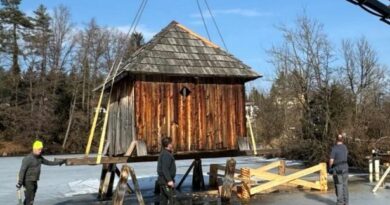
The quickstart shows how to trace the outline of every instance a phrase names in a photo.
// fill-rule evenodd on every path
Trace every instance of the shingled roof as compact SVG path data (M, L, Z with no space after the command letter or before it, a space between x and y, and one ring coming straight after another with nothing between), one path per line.
M212 77L229 77L240 78L246 80L253 80L262 76L255 72L251 68L213 43L197 34L175 21L172 21L168 26L163 29L157 34L147 43L130 56L125 65L119 70L116 78L120 78L125 74L156 74L174 76Z

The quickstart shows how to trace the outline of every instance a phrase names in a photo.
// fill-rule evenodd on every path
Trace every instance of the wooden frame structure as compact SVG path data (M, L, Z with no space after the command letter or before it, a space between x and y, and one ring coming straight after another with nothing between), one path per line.
M268 164L255 169L249 168L243 168L240 170L236 169L235 172L236 176L233 179L241 181L241 192L238 196L244 199L249 199L250 196L259 193L269 192L274 190L278 188L278 186L285 185L293 187L300 187L309 189L313 189L323 191L327 191L328 187L327 182L327 174L326 163L321 163L317 165L286 175L286 165L284 160L280 160ZM225 166L213 164L214 165L210 165L210 186L215 186L217 182L218 170L225 170ZM313 182L302 178L309 175L314 173L319 173L319 179ZM257 182L260 179L268 182L258 184ZM278 169L277 172L270 172L274 169Z
M384 174L382 176L379 181L376 185L372 191L374 193L377 191L380 186L384 185L384 183L387 177L390 173L390 165L386 170Z

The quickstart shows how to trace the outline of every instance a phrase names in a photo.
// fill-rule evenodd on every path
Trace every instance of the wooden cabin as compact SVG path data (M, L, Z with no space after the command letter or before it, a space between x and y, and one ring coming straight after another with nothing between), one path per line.
M247 136L245 112L245 82L261 77L248 66L213 43L195 33L177 22L173 21L141 48L135 52L119 71L115 79L111 100L107 136L109 143L109 155L113 156L124 154L133 140L143 140L146 144L148 153L158 153L161 148L160 142L163 136L170 136L173 140L175 151L189 151L234 150L238 149L237 142L238 138Z

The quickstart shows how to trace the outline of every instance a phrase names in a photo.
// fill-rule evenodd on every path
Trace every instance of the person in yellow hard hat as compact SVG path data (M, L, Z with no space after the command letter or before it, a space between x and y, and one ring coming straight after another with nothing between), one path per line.
M43 144L42 141L36 140L33 144L33 151L23 159L21 167L19 173L19 177L17 185L16 183L16 188L19 189L23 186L25 187L25 196L24 205L33 205L35 196L37 189L37 181L39 180L41 168L41 164L53 166L60 165L60 166L66 162L65 160L57 161L50 161L44 158L42 155Z

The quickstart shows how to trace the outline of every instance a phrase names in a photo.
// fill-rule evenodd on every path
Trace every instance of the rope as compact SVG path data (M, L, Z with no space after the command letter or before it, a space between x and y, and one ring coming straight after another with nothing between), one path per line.
M198 9L200 13L202 20L204 26L208 37L209 41L211 41L211 38L206 24L203 14L202 10L199 3L199 0L197 0L197 3Z
M228 51L228 49L226 45L223 37L221 33L218 25L214 17L214 15L213 15L208 3L207 0L204 0L204 1L206 5L210 15L213 21L214 25L216 28L220 38L223 44L226 51Z

